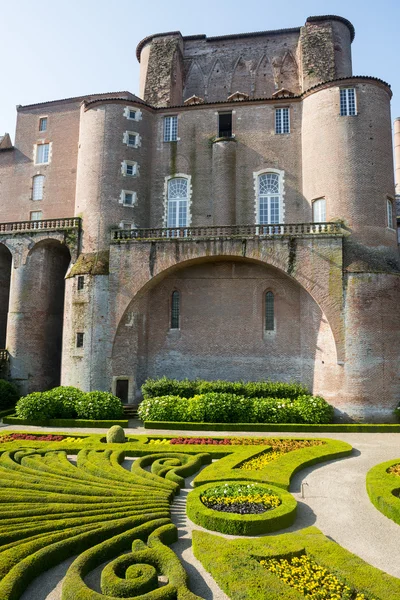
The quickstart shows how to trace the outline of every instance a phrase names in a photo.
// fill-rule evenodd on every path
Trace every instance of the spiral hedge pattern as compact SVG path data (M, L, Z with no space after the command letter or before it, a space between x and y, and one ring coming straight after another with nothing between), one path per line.
M62 600L91 600L123 598L134 598L138 600L194 600L199 597L188 590L186 573L175 553L166 546L177 539L177 531L170 518L170 502L183 484L185 477L194 473L208 460L208 455L201 454L165 453L149 454L134 461L130 472L119 465L123 458L121 451L83 449L78 453L76 466L70 462L65 451L55 450L24 449L4 452L0 458L0 518L2 523L0 539L0 599L5 600L18 600L31 581L41 573L71 556L78 555L68 570L62 587ZM101 594L88 587L84 580L88 573L107 561L101 576Z

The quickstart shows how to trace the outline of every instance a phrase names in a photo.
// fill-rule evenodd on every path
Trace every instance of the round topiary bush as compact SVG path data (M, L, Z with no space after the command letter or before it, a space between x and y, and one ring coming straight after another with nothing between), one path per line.
M113 425L108 431L106 435L107 444L108 443L122 443L126 442L125 433L122 427L118 425Z
M19 398L19 394L17 389L15 385L5 380L0 379L0 410L4 410L8 408L12 408L15 405Z
M56 402L61 401L61 413L56 416L62 418L77 418L77 413L75 405L80 400L84 397L85 393L77 388L70 386L60 386L50 390L45 393Z
M76 402L75 406L78 418L85 419L101 420L110 419L118 419L122 417L123 413L123 406L120 399L108 392L96 391L84 393L83 397Z
M61 399L57 396L53 397L47 392L35 392L21 398L17 403L16 408L16 413L18 417L29 420L44 420L56 418L62 413L63 407Z

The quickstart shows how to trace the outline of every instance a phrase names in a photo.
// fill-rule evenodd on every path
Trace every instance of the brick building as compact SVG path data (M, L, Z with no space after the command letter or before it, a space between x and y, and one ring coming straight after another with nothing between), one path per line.
M335 16L309 17L303 27L209 38L203 35L185 37L179 32L156 34L141 41L136 52L141 65L140 98L125 91L19 106L15 146L7 135L0 139L0 339L1 357L25 393L59 384L112 391L130 403L138 401L142 381L151 376L300 381L332 403L340 412L360 419L390 420L400 397L399 375L400 335L400 265L396 233L395 196L389 85L374 77L352 75L351 48L355 30L348 20Z

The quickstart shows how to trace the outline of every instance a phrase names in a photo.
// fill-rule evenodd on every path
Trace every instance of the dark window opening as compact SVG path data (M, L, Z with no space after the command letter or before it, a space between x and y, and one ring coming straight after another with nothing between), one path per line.
M219 113L219 129L218 136L221 137L232 137L232 114L231 112L229 113Z
M127 403L128 401L129 384L129 380L127 379L118 379L116 382L116 389L115 394L123 403Z
M174 291L172 294L171 303L171 329L179 329L180 307L180 296L178 291Z
M77 285L77 290L80 291L84 289L84 276L78 276Z
M274 331L274 296L272 292L267 292L265 295L265 331Z
M80 332L76 334L76 347L78 348L82 348L84 344L84 333Z

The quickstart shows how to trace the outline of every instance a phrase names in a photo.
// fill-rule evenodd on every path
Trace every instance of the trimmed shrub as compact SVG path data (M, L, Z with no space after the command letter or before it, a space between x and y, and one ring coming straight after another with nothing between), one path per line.
M13 407L19 399L19 394L17 389L15 385L3 379L0 379L0 410L2 410Z
M108 443L125 443L126 439L125 437L125 433L122 427L118 425L113 425L108 431L106 435L107 444Z
M18 417L29 420L43 420L57 418L63 412L63 406L61 398L58 396L53 397L46 392L34 392L22 398L17 402L16 409L16 413Z
M50 398L54 398L55 402L60 399L62 407L62 414L58 414L56 418L76 418L77 414L75 406L78 401L82 399L85 393L75 387L69 386L60 386L50 390L45 393Z
M252 382L232 382L220 380L212 381L207 381L199 379L193 380L186 379L182 380L168 379L166 376L159 379L148 379L142 387L142 391L144 399L164 396L178 396L182 398L190 398L199 394L203 394L211 392L233 394L250 398L261 398L265 397L294 399L300 396L309 394L307 388L301 384L295 383L288 383L268 381Z
M78 418L85 419L110 419L123 417L123 406L120 399L108 392L96 391L84 393L83 397L76 402L75 406Z
M138 415L144 421L160 421L222 423L328 423L333 420L333 409L323 398L303 395L295 399L285 398L251 398L228 393L209 392L205 394L198 394L190 398L183 398L176 396L151 397L143 400L138 409Z

